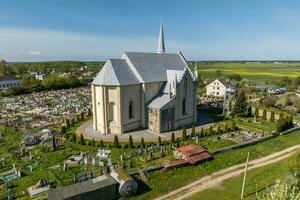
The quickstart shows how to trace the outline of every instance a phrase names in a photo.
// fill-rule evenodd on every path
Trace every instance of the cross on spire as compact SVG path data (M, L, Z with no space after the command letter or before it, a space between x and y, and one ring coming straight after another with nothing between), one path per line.
M157 49L157 53L165 53L165 48L164 39L163 24L164 23L161 23L159 37L158 45Z

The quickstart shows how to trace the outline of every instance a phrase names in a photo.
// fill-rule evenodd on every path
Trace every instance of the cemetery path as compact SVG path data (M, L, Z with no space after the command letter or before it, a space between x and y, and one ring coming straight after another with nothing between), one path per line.
M192 195L207 189L215 187L221 184L224 180L238 176L244 172L245 164L235 165L231 167L224 169L207 176L201 178L185 186L175 190L162 196L155 199L156 200L168 200L166 199L179 200L187 199ZM300 150L300 144L286 149L269 155L255 160L249 161L248 170L250 170L271 164L289 157L296 152ZM242 188L236 188L239 190ZM250 156L251 159L251 153ZM246 156L245 159L246 161Z

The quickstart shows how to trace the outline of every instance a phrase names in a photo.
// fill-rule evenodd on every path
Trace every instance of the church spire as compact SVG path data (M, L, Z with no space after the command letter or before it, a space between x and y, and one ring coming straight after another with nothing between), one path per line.
M161 23L159 37L158 45L157 49L157 53L165 53L164 37L163 27L163 23Z

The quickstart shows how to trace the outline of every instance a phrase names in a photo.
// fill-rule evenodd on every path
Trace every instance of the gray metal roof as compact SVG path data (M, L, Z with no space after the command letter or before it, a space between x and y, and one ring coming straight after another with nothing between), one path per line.
M9 75L4 75L0 76L0 81L6 81L19 80L15 77L17 76Z
M110 176L111 175L106 174L91 180L70 185L53 189L48 190L47 195L49 200L59 200L68 199L75 196L96 190L102 188L109 186L118 184L119 183Z
M134 72L136 76L141 78L144 83L152 82L156 82L167 81L167 75L166 70L183 70L187 66L180 54L174 53L149 53L129 52L125 52L121 58L126 59L130 67L134 68Z
M175 98L176 97L170 97L170 94L166 93L160 93L156 98L152 100L148 106L150 108L162 109L165 106Z
M125 59L109 59L105 64L92 83L94 85L105 85L110 86L131 85L138 84L140 83L135 75L128 65Z

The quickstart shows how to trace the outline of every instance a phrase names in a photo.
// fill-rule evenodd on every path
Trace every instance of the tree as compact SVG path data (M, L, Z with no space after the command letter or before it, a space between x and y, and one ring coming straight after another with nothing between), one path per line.
M161 137L159 135L158 140L158 144L160 148L161 146L161 142L162 144Z
M263 113L262 119L265 120L267 119L267 112L264 108Z
M119 144L118 137L116 134L114 137L114 148L119 148Z
M228 77L229 80L241 81L242 79L242 77L238 74L232 74L228 75Z
M65 134L66 132L66 127L63 125L61 128L61 134Z
M182 140L185 141L186 141L186 129L187 128L183 127L182 132Z
M275 115L274 111L271 111L270 120L269 118L270 122L274 122L275 120Z
M219 125L217 129L217 134L220 135L221 133L221 127Z
M88 110L87 115L89 116L93 115L92 114L91 108L88 108Z
M66 124L66 128L69 128L70 126L70 122L68 118L67 118L65 122Z
M225 123L224 130L225 133L228 132L228 125L226 124Z
M211 125L209 128L209 134L210 136L214 134L213 127Z
M72 118L71 123L72 126L76 125L75 124L75 120L76 119Z
M102 139L100 141L100 148L103 148L104 147L104 143Z
M133 142L132 137L133 136L129 135L129 148L133 148Z
M236 130L236 126L235 121L232 121L231 130L234 131Z
M203 138L204 136L204 130L202 126L200 134L200 138Z
M52 149L55 150L57 146L56 144L56 140L54 134L52 137Z
M255 115L258 119L259 115L259 108L257 106L255 109Z
M144 138L142 136L141 141L141 147L144 148L145 148Z
M92 146L95 146L95 141L93 137L92 142Z
M244 91L243 90L237 94L234 107L233 112L235 115L240 116L245 116L249 115L248 110L248 105L247 98Z
M84 112L81 112L81 120L85 119L84 118Z
M75 134L72 134L72 140L75 144L77 139Z
M85 140L82 134L80 136L80 143L81 145L85 145Z
M174 132L172 132L171 137L171 145L175 143L175 136Z
M191 137L195 137L196 133L195 132L195 125L193 124L191 133Z

